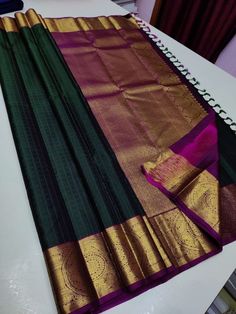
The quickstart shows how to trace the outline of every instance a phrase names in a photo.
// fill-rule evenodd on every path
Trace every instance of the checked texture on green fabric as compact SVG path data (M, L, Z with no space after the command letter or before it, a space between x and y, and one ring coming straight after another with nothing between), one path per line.
M86 101L65 65L47 30L41 25L37 25L32 28L22 28L19 33L0 31L0 57L3 61L0 68L3 90L12 126L23 172L36 224L41 236L41 242L44 249L64 242L83 238L88 235L96 233L112 225L120 223L131 217L143 214L143 210L128 182L119 166L115 156L91 112Z
M236 192L235 152L234 147L236 139L233 132L182 74L173 65L167 57L146 35L131 16L118 16L87 18L43 18L31 9L25 14L17 13L14 19L6 17L0 19L0 82L35 223L60 311L66 314L98 313L135 296L221 251L224 244L234 241L236 216L235 206Z

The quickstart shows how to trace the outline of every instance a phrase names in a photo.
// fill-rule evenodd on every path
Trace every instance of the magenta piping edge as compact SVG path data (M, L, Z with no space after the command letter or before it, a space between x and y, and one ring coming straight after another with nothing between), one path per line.
M211 257L219 253L223 248L217 248L217 249L203 255L181 266L176 268L172 266L159 272L128 287L123 289L118 290L107 295L103 297L97 301L89 304L77 310L71 312L70 314L86 314L90 313L97 314L107 310L124 302L129 300L154 287L167 281L173 277L186 270Z
M187 144L190 142L189 138L197 136L201 131L203 129L207 127L212 120L213 119L215 118L216 114L215 112L211 112L201 120L197 125L193 127L191 131L182 137L178 142L171 145L170 148L176 152L178 153L179 149L179 145L181 148L182 146ZM179 143L181 144L178 144Z
M202 119L189 133L184 136L177 142L173 144L169 147L173 152L182 156L188 160L191 164L198 168L202 170L208 170L214 177L218 179L219 178L218 167L215 166L213 169L208 169L213 163L218 162L218 157L215 153L215 150L211 149L211 150L207 152L207 158L203 159L199 162L195 163L191 162L185 155L181 154L181 150L184 145L191 143L191 138L193 138L198 135L201 130L208 126L211 121L211 120L215 118L216 114L215 112L210 112L207 116ZM218 153L218 146L216 143L216 150Z

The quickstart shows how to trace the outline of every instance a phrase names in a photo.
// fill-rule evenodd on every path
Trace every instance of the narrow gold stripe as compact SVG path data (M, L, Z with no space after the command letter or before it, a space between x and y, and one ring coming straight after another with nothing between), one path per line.
M31 27L37 24L41 24L42 23L40 18L38 14L34 11L36 10L30 9L25 13L27 14L25 14L28 20L28 22Z
M88 26L87 19L85 18L77 18L76 20L77 22L78 27L79 25L79 30L87 31L92 29Z
M26 15L22 13L19 12L15 14L15 20L18 26L18 28L25 27L30 27L30 24L29 23Z
M45 28L47 28L46 24L44 20L41 15L38 15L39 20L44 27Z
M59 30L57 25L55 19L50 19L44 18L44 22L46 26L50 32L58 32L61 30Z
M5 31L10 32L18 32L18 28L14 18L8 17L4 17L0 20L2 20L3 27Z
M110 22L108 18L103 16L104 17L98 17L99 20L102 25L103 28L107 30L107 29L111 29L113 27L111 22Z
M108 18L111 23L112 23L114 29L115 28L116 30L125 29L134 29L138 28L137 24L134 24L132 18L131 20L123 17L117 16L109 16Z
M114 17L110 16L112 17L109 17L109 21L112 23L113 27L114 28L118 30L121 29L121 24L120 26L119 20L118 20Z
M137 22L134 17L130 16L132 17L128 18L128 19L130 23L134 24L135 28L139 28L139 24L138 26Z

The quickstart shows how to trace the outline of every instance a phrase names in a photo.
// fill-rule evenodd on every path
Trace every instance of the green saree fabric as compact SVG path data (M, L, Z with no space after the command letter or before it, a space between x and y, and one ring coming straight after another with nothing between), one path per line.
M235 144L235 135L197 93L168 61L163 54L155 49L131 17L116 17L44 19L30 9L26 14L16 14L16 19L4 18L0 20L0 72L1 84L18 155L32 211L60 313L97 313L135 296L209 257L221 251L223 245L235 239L235 197L236 169L234 156L229 147ZM205 144L202 138L208 137L209 143Z
M120 223L134 216L143 214L143 210L129 185L104 137L99 129L95 120L91 114L88 106L79 89L73 81L57 53L56 49L46 30L40 25L36 25L32 30L25 28L21 30L21 36L17 33L5 33L1 32L3 47L1 51L1 59L5 60L2 70L4 74L3 87L8 108L16 133L20 137L25 137L25 142L17 138L19 152L22 152L22 166L25 170L26 179L31 186L33 206L44 210L37 219L41 220L45 216L49 217L43 233L43 246L50 247L62 242L83 238L89 234L98 232L114 224ZM55 224L57 211L63 217ZM49 202L44 204L45 194L47 192ZM73 226L68 221L77 221L77 225ZM65 206L71 209L70 214L65 210ZM95 219L96 210L100 219ZM38 155L37 160L33 159L34 154ZM50 200L53 194L56 202ZM50 217L54 212L56 216ZM40 174L36 177L35 172Z

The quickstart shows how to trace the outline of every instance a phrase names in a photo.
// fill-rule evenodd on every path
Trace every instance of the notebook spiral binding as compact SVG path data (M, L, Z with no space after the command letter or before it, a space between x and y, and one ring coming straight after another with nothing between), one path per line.
M140 27L148 36L159 48L178 69L197 90L199 94L203 97L214 110L224 121L231 129L236 135L236 124L227 114L215 100L206 90L207 89L200 89L200 82L194 77L193 77L189 71L177 58L161 41L156 35L152 33L150 27L142 20L135 15L137 14L132 14L132 15L135 19L137 23Z

